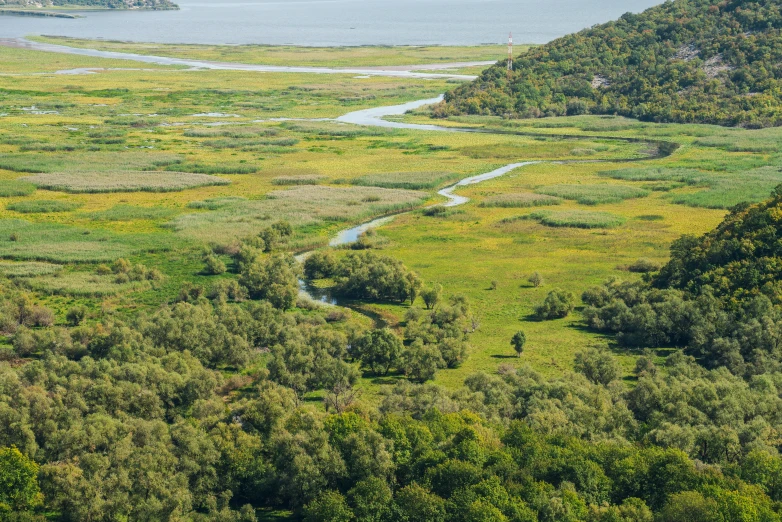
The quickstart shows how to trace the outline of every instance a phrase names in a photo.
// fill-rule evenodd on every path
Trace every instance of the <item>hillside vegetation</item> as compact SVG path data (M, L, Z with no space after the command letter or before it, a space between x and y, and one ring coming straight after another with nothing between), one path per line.
M782 14L779 1L675 0L650 9L640 14L625 14L619 20L572 34L531 50L517 59L512 75L507 77L504 61L485 71L475 83L462 86L447 94L445 103L438 110L440 116L459 114L493 114L514 117L534 117L591 114L617 114L655 122L691 122L750 127L777 126L782 124L780 101L780 79L782 75Z

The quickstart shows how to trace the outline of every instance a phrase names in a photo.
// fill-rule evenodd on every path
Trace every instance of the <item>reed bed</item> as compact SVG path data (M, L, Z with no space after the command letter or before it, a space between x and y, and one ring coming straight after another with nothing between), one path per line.
M543 194L527 193L511 193L487 197L478 205L481 207L521 208L541 206L558 205L562 203L562 199L560 198Z
M25 214L64 212L72 211L80 207L80 203L57 200L30 200L26 201L20 201L6 205L6 209Z
M449 182L455 181L463 175L457 173L438 171L426 171L424 172L395 172L368 174L350 181L353 185L415 190L432 189L443 185Z
M100 193L141 191L146 192L174 192L196 187L231 184L229 180L209 175L195 173L160 171L87 171L83 172L69 172L43 173L22 178L40 188L71 193Z
M586 184L582 185L556 185L540 187L536 191L537 193L576 201L581 204L590 205L594 205L619 202L623 200L647 196L649 192L643 189L621 185L605 184Z
M602 229L618 227L626 222L626 218L607 212L586 211L580 210L564 210L562 211L537 211L529 214L529 218L534 219L547 226L558 227L587 228L586 229L598 228Z

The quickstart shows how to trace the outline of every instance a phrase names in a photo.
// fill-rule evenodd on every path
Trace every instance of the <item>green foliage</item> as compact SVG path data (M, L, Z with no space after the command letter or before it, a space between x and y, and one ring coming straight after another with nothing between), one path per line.
M463 114L490 114L529 117L593 114L618 114L648 121L715 123L720 125L775 126L782 123L777 78L773 72L777 62L782 19L775 3L770 1L719 3L713 0L675 0L650 9L640 14L625 14L618 20L560 38L517 57L515 70L508 78L504 66L499 64L485 71L476 82L459 87L446 95L446 103L435 112L440 115Z
M336 491L325 491L304 507L303 513L305 522L348 522L353 521L354 517L343 495Z
M272 184L285 186L292 185L316 185L323 181L326 177L321 175L311 175L304 174L300 175L279 176L272 179Z
M420 383L433 379L438 368L445 364L440 353L436 346L429 344L425 344L421 339L417 339L402 353L402 360L401 364L403 371L408 378Z
M218 275L222 274L226 272L227 268L224 262L217 256L210 252L204 258L204 263L205 265L204 272L209 275Z
M559 227L588 228L614 228L620 226L625 223L626 219L620 216L607 212L572 210L565 210L563 211L539 211L533 212L528 216L539 221L546 226Z
M546 297L542 303L535 307L535 315L540 319L547 320L567 317L574 307L574 297L572 293L559 289L554 289L548 293Z
M24 511L32 509L42 503L42 496L38 482L39 465L20 452L17 448L13 447L0 448L0 513L7 513L11 511Z
M68 310L66 314L66 319L70 325L74 326L78 326L83 322L87 315L87 308L83 305L76 305Z
M614 358L606 351L593 348L588 348L575 354L574 369L596 384L608 385L619 377L619 368Z
M459 178L458 174L446 172L391 172L387 173L382 173L370 174L350 180L352 184L356 185L418 190L429 189L435 188Z
M35 185L23 181L13 180L0 180L0 197L8 197L27 196L32 194L36 189Z
M648 195L648 191L632 187L621 185L595 184L597 185L557 185L541 187L536 190L538 193L561 198L575 200L579 203L587 205L593 205L619 202L626 199L642 197Z
M6 205L7 209L22 213L41 213L64 212L75 210L81 206L79 203L57 200L32 200L28 201L22 201Z
M264 255L257 251L253 252L252 247L245 247L244 259L240 263L239 283L246 288L251 297L269 300L276 307L282 309L289 309L295 304L298 294L298 281L299 265L293 257L285 254L278 254Z
M513 347L519 357L521 357L524 347L526 343L526 334L522 331L518 331L513 336L510 343Z
M0 262L0 275L7 277L29 277L54 274L63 268L62 265L57 265L49 263L39 262Z
M557 205L561 203L561 199L556 197L540 194L528 193L524 192L522 193L515 193L492 196L485 199L480 203L481 207L523 208L529 207L542 206Z
M164 219L172 216L175 212L171 209L160 207L145 207L123 204L119 204L102 211L91 212L86 214L90 219L97 221L118 221L153 220Z
M391 330L387 329L373 330L369 331L356 341L353 347L354 356L360 359L362 366L369 368L373 373L386 375L392 367L398 364L399 359L403 351L403 346L401 341Z
M334 290L336 294L358 299L379 300L392 300L402 302L408 299L414 300L421 288L421 282L415 273L411 271L401 262L387 256L379 256L371 252L356 253L352 252L341 258L335 271L332 276L336 283Z

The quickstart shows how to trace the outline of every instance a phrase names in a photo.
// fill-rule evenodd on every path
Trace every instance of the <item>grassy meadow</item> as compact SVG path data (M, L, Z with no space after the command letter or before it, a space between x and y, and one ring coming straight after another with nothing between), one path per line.
M628 267L641 258L664 263L670 243L683 234L700 234L716 226L733 204L763 199L782 179L782 129L754 131L698 125L659 125L612 117L574 117L526 121L473 115L435 122L441 125L483 127L503 134L374 129L322 121L281 121L277 118L322 119L366 108L433 97L455 86L448 80L189 70L1 47L0 60L0 276L18 279L64 319L64 310L76 303L86 304L93 318L157 307L174 298L184 282L208 287L221 277L203 274L203 248L210 245L228 251L237 239L254 235L281 218L294 225L294 250L325 246L337 231L375 217L407 211L379 229L372 244L414 269L426 282L443 284L446 295L465 294L481 323L471 342L470 358L459 368L439 371L435 382L455 387L474 370L495 371L500 364L528 364L549 376L570 370L574 352L586 345L611 345L610 340L585 330L578 310L563 320L536 321L531 311L555 287L577 294L610 278L639 279ZM56 43L191 58L254 63L338 66L406 65L495 59L503 49L489 47L303 49L254 46L175 46L47 39ZM418 210L444 199L435 192L461 179L519 161L542 160L490 181L458 188L455 193L471 198L467 204L439 213ZM356 320L400 327L407 305L349 302ZM163 273L160 281L120 281L95 269L120 257ZM522 359L516 358L509 340L518 329L526 331L528 342ZM629 376L638 353L616 350ZM660 142L679 146L669 157L652 157ZM422 123L433 123L425 108L401 119ZM363 381L371 397L388 378ZM85 67L98 68L91 74L55 74ZM537 271L544 283L536 288L527 279Z

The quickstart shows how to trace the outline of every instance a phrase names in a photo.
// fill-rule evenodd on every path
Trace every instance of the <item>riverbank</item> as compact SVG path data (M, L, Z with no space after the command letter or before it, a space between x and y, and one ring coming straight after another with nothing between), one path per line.
M59 12L25 9L10 9L0 8L0 15L11 16L39 17L50 18L58 18L75 19L82 18L82 16Z

